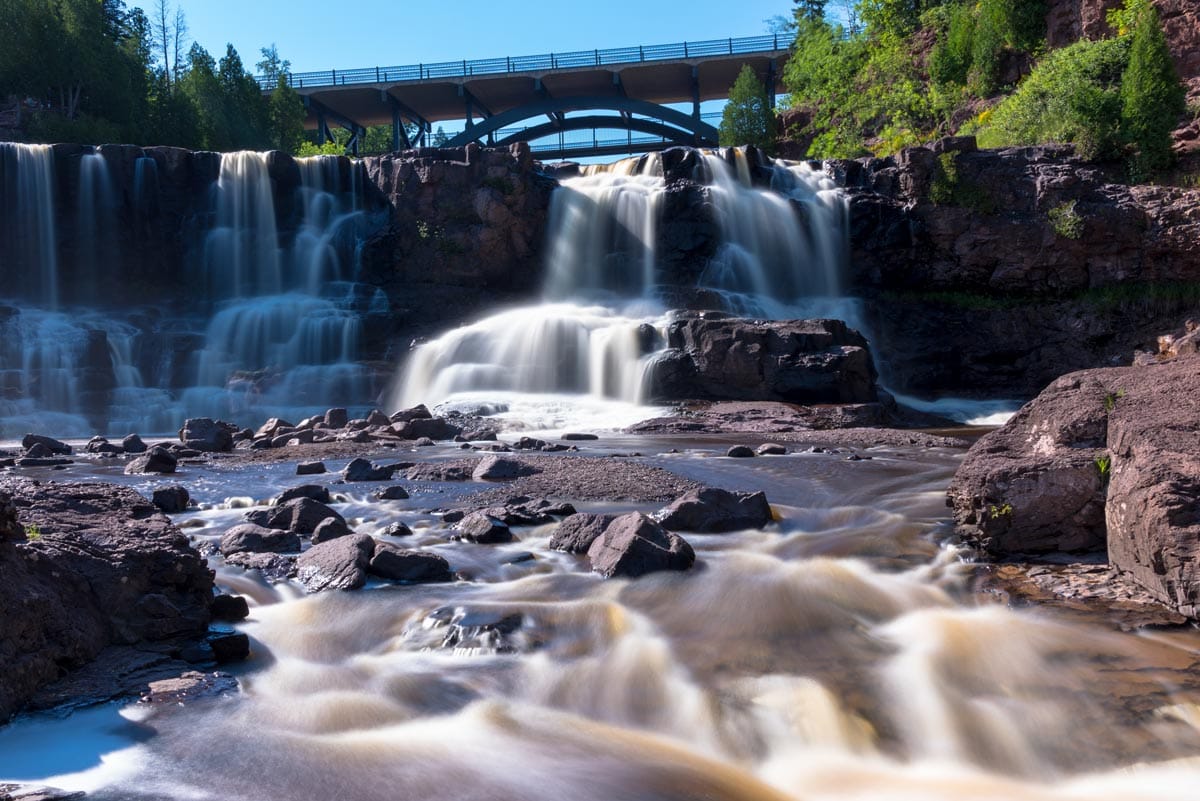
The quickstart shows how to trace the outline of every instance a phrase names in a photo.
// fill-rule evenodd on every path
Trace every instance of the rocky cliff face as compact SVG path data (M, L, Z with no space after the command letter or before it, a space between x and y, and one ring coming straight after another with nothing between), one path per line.
M1182 79L1188 83L1190 97L1200 96L1200 6L1192 0L1151 0L1159 14L1178 71ZM1047 16L1047 42L1050 47L1061 47L1083 38L1096 39L1113 33L1106 23L1107 12L1122 5L1122 0L1049 0Z
M851 193L851 237L854 291L867 298L867 314L888 385L904 392L1029 397L1067 370L1131 361L1135 347L1152 347L1157 334L1173 328L1196 309L1196 296L1185 288L1200 278L1200 191L1163 187L1111 183L1104 167L1083 162L1065 145L978 152L970 138L944 140L929 148L906 149L893 158L826 163Z
M363 159L368 179L383 194L389 209L388 226L364 246L364 280L384 287L392 301L398 324L427 324L465 318L473 307L531 291L540 284L550 194L558 183L537 170L526 144L520 143L509 149L486 149L473 145L457 149L424 149Z

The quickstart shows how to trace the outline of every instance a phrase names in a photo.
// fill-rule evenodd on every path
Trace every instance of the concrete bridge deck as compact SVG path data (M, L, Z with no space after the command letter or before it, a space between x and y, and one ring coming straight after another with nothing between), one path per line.
M367 125L392 124L396 147L409 144L403 122L415 123L421 139L427 136L434 122L463 119L467 126L447 144L460 145L470 141L495 142L497 131L544 115L551 125L577 131L582 123L569 124L567 114L578 111L615 111L612 116L588 115L596 128L620 128L681 143L715 145L716 129L701 117L700 102L725 98L743 65L750 65L767 84L772 102L793 38L791 34L749 37L466 61L288 74L287 79L305 101L308 111L306 127L324 132L331 123L359 132ZM692 104L692 114L667 108L667 104ZM272 80L258 79L265 92L274 88ZM533 125L528 132L547 135L545 126Z

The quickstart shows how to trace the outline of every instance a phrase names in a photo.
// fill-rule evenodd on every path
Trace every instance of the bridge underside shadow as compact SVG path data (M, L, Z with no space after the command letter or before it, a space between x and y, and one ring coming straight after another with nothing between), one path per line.
M631 152L633 132L662 138L666 143L673 144L715 147L718 143L718 131L698 117L651 102L624 97L590 97L545 98L477 121L469 121L467 129L449 140L446 145L452 147L462 146L472 142L505 145L518 141L533 141L568 131L591 130L624 130L631 136L624 145L618 140L599 140L597 134L593 133L593 148L577 142L560 154L553 148L538 148L541 157L553 158L568 153L574 156L608 155ZM496 139L496 134L516 124L544 116L548 121ZM617 114L568 117L567 113L574 111L609 111Z

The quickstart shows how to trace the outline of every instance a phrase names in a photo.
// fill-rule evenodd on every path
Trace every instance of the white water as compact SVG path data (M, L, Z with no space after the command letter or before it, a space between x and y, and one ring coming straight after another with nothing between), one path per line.
M580 177L565 181L552 197L543 303L502 312L458 329L418 348L410 357L391 394L394 407L457 402L463 394L517 393L524 407L537 407L539 397L560 411L564 393L588 399L587 423L602 429L616 428L620 410L643 402L646 373L663 343L666 320L662 313L657 241L665 185L659 157L623 160L607 169L591 167ZM753 187L743 153L735 151L736 168L718 154L705 154L698 178L705 181L723 239L716 255L699 279L699 287L720 298L724 310L770 318L800 317L818 306L842 308L840 284L846 253L846 202L831 180L803 164L773 163L771 190ZM614 402L614 419L606 426L593 415L597 403ZM585 422L554 413L568 427Z
M54 191L55 173L52 147L47 145L30 145L0 142L0 206L8 218L1 223L6 234L16 242L17 264L8 266L4 271L7 280L15 281L17 290L31 293L38 302L51 309L57 308L59 294L58 271L58 255L55 226Z

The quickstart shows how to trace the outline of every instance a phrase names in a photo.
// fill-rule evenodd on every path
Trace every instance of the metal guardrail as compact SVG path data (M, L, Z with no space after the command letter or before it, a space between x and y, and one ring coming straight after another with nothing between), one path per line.
M414 81L445 78L462 78L510 73L618 65L729 55L750 54L789 49L796 36L791 32L748 37L560 53L475 60L466 60L412 65L296 73L290 73L285 76L291 86L298 88ZM277 76L255 76L262 90L273 90L278 82Z
M495 140L501 140L511 136L520 134L530 129L533 126L515 126L497 130L494 134ZM701 119L712 124L719 123L723 116L723 112L708 112L701 115ZM636 142L639 136L648 141L666 141L659 137L647 134L636 134L633 138ZM585 131L568 132L567 136L587 133ZM531 145L532 149L536 150L537 146Z

